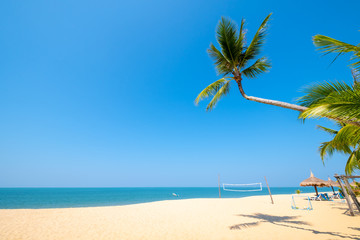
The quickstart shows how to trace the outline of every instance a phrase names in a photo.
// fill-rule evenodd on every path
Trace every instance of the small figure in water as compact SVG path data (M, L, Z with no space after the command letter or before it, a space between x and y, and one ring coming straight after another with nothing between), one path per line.
M180 196L176 193L172 193L173 196L178 197Z

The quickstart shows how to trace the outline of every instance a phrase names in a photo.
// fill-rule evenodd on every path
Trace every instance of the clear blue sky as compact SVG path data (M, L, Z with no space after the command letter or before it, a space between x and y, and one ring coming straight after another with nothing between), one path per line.
M342 3L335 1L260 1L229 0L179 1L128 1L106 0L98 1L48 0L18 1L4 0L0 5L0 187L33 187L216 186L218 172L224 181L234 183L260 182L266 174L271 186L298 186L299 182L308 177L310 167L317 177L326 178L335 173L343 173L346 157L339 154L329 160L324 168L317 150L320 143L331 138L315 128L317 123L332 126L329 121L310 120L304 124L297 120L297 112L243 100L236 88L210 113L205 112L206 101L196 107L193 103L196 96L205 86L218 79L212 63L206 52L210 42L215 42L215 28L221 16L227 16L238 22L245 17L250 38L268 13L273 12L264 53L271 59L273 66L270 72L254 80L246 80L243 87L249 95L292 102L301 95L300 89L313 82L327 80L352 80L345 56L329 66L334 56L324 58L316 51L310 39L316 34L322 34L355 44L359 43L360 20L358 14L360 2L355 0Z

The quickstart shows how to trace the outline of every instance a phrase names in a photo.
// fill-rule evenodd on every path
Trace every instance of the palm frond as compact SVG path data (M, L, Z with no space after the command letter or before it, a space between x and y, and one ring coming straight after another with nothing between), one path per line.
M327 112L323 112L322 115L346 120L359 121L360 119L360 89L352 88L348 86L349 88L342 91L334 92L324 99L316 104L313 109L318 108L319 111L323 108L320 106L324 106ZM310 112L313 107L310 107Z
M266 72L271 68L271 64L269 60L265 57L261 57L263 58L258 59L255 63L250 66L242 71L242 74L246 76L248 78L254 78L258 76L260 74Z
M347 161L345 168L345 172L347 175L351 175L356 169L360 169L360 150L358 149L357 149L351 153Z
M211 111L216 105L221 98L229 93L230 89L230 80L226 80L228 81L224 84L222 86L217 92L214 96L213 98L207 106L206 111Z
M212 44L210 44L210 46L208 50L207 51L209 55L214 61L215 66L218 74L221 74L226 75L232 72L233 69L232 68L231 64L217 48Z
M215 95L222 87L225 84L229 81L225 78L221 78L208 86L203 90L200 93L195 100L195 104L198 105L198 103L202 100Z
M300 113L299 118L304 118L302 119L311 118L328 118L337 119L340 121L345 121L360 122L360 111L359 113L360 106L360 102L358 103L346 102L336 102L338 103L328 104L320 104L307 109L304 112Z
M332 156L334 152L340 152L346 154L353 154L353 149L352 151L351 146L356 146L359 142L355 144L349 144L349 141L355 139L351 136L354 134L354 129L352 125L348 125L337 131L327 128L319 126L318 127L323 130L333 135L336 134L334 138L330 141L322 143L319 148L320 156L324 164L326 164L325 163L324 159L328 156ZM352 169L350 168L354 165L349 164L348 169ZM354 128L356 128L360 130L359 126ZM346 127L350 127L347 129L346 131Z
M337 82L332 82L318 83L311 85L307 87L301 92L305 92L305 95L297 99L297 102L301 105L307 107L316 104L327 97L331 94L335 92L341 92L345 90L351 89L351 86L350 86L343 82L335 81Z
M318 34L320 35L315 35L313 38L313 42L316 47L325 53L331 53L331 52L344 54L342 53L344 53L360 51L360 48L357 46L343 42L327 36L322 35Z
M238 57L240 55L241 51L238 44L237 27L235 23L229 19L222 17L218 25L217 30L217 40L221 48L221 51L223 55L232 66L234 69L237 63Z
M360 127L352 125L347 125L343 127L342 127L335 136L333 140L337 146L345 145L355 147L359 144L360 140Z
M328 133L332 135L336 135L338 132L338 131L328 128L318 125L317 124L317 128Z
M332 156L333 154L336 150L332 143L332 141L327 141L329 142L325 142L321 143L320 147L319 148L320 156L323 162L323 164L325 163L324 160L327 156Z
M240 53L244 53L243 52L245 48L246 42L246 30L244 29L245 23L245 19L242 19L240 27L238 39L237 43L239 48ZM240 58L239 61L241 60Z
M331 141L325 142L322 143L319 148L321 159L322 157L322 161L327 155L330 156L336 151L341 152L346 154L350 154L352 152L351 145L348 141L343 141L344 138L349 137L349 131L340 133L343 129L343 128L338 131L337 131L327 128L320 126L317 127L333 135L335 134L335 136Z
M331 53L336 53L338 54L334 60L339 56L344 54L347 53L353 53L353 54L350 60L354 62L350 65L355 69L360 70L360 48L359 44L358 46L346 43L327 36L321 35L317 35L313 37L313 42L316 47L318 47L318 49L326 54Z
M306 90L308 94L298 99L298 101L301 105L309 107L308 109L301 113L299 117L304 119L307 118L314 118L331 117L329 118L345 121L360 122L360 87L352 86L346 84L342 82L334 82L330 83L319 84L312 86Z
M260 52L263 45L265 41L266 32L267 28L267 24L272 14L271 12L264 20L257 31L246 51L243 58L241 64L240 62L240 67L244 67L248 61L257 57Z

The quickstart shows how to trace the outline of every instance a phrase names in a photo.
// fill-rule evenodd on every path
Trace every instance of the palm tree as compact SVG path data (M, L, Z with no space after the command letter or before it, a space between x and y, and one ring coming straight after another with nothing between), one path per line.
M297 100L301 105L308 108L298 116L303 119L310 118L330 118L338 121L337 125L341 129L337 130L339 131L319 126L321 130L325 131L334 136L332 140L322 143L319 149L323 163L326 156L330 156L335 152L340 152L349 155L345 168L346 174L351 174L356 170L360 169L360 81L360 76L359 72L360 68L360 45L351 45L323 35L317 35L313 37L314 45L326 54L331 53L338 53L333 62L341 55L348 53L352 53L351 60L351 68L353 79L352 86L342 82L329 82L321 84L316 84L305 89L306 95Z
M348 53L352 53L350 60L354 62L350 65L354 82L353 86L338 82L333 83L317 84L305 90L307 94L299 99L299 104L308 108L301 113L299 117L304 119L307 118L320 118L324 117L336 120L344 123L348 123L356 126L360 126L360 89L359 85L360 75L360 44L356 46L322 35L315 35L313 38L313 42L316 47L325 54L333 53L337 53L337 55L333 61L334 62L338 56Z
M354 82L351 86L343 82L328 82L311 86L304 90L307 94L299 99L298 102L302 105L308 107L305 111L301 113L299 117L304 119L309 118L318 118L325 117L334 119L341 117L344 121L336 123L340 129L339 131L319 126L320 129L334 136L332 140L327 142L323 142L319 148L321 157L324 163L325 156L330 156L335 152L340 152L349 155L345 168L346 174L350 174L357 169L360 169L360 126L353 123L360 121L360 85L356 79L356 74L353 74L354 78ZM350 121L354 124L345 124L346 120Z
M265 57L258 58L265 39L267 26L271 14L269 14L262 23L251 42L247 47L245 42L246 32L244 28L245 21L243 18L238 32L236 23L223 17L221 19L217 27L216 39L220 47L220 50L211 43L208 51L209 55L215 62L217 73L223 76L223 77L206 87L196 98L195 103L197 104L202 100L211 96L213 97L206 109L207 111L212 110L220 99L224 96L229 93L231 85L230 84L233 79L235 81L241 94L245 99L253 101L277 106L290 109L296 110L301 112L307 109L306 107L279 101L265 99L246 95L242 86L243 77L251 79L269 70L271 66L269 60Z

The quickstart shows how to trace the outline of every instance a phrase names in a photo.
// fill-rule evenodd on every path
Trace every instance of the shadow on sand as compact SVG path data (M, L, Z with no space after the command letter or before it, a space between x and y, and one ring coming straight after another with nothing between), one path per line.
M321 234L328 235L341 238L350 239L360 240L360 235L348 234L341 233L337 232L333 232L327 231L329 232L314 230L316 229L311 229L311 225L306 222L297 220L299 216L275 216L266 214L256 213L251 215L241 214L237 216L258 220L253 222L238 224L228 227L232 230L240 230L260 225L262 223L268 223L273 224L279 226L301 230L310 232L314 234ZM355 230L359 230L359 228L350 228Z
M351 216L350 211L347 205L344 205L347 203L343 203L345 204L339 206L338 204L333 204L330 206L334 209L337 209L345 211L343 213L343 214L349 216ZM352 205L354 210L355 208L355 214L359 214L358 213L356 210L356 206L357 205L353 204Z

